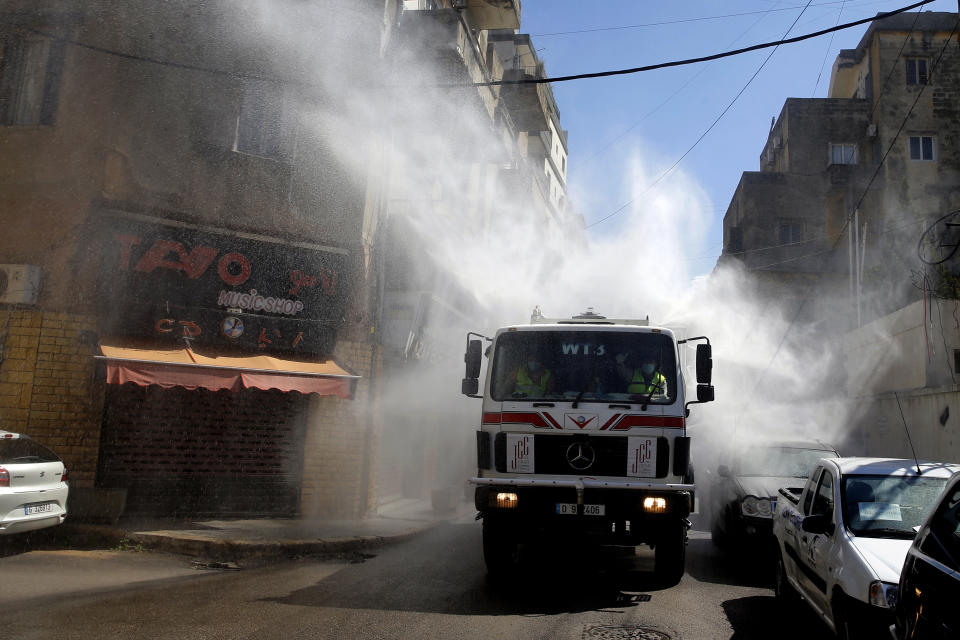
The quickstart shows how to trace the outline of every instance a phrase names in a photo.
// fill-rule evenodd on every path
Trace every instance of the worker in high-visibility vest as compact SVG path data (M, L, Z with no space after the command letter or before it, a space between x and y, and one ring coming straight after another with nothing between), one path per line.
M653 395L667 395L666 378L657 370L656 359L653 354L643 354L640 359L640 365L635 368L628 367L626 361L629 354L619 354L616 358L618 372L623 380L627 385L627 392L632 394Z
M543 397L553 393L555 388L555 378L550 370L544 367L538 356L534 352L529 352L515 372L511 373L508 378L508 389L512 387L512 394L528 397Z

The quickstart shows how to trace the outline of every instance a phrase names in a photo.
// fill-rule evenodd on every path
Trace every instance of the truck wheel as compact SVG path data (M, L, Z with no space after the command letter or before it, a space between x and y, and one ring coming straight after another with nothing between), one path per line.
M685 572L686 530L682 525L677 525L655 544L654 571L657 581L664 586L673 586L679 583Z
M498 579L510 574L517 564L519 559L519 547L517 542L504 525L491 518L483 518L483 554L488 573L491 578Z

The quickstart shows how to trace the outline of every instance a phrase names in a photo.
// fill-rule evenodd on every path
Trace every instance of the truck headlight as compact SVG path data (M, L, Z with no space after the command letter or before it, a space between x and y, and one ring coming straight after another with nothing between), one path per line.
M880 607L893 609L896 606L898 598L898 585L879 581L873 581L869 587L869 602L873 605Z
M500 508L516 508L518 503L518 497L516 493L508 492L500 492L496 494L496 506Z
M741 503L740 507L743 515L751 517L770 518L772 517L774 509L770 500L765 498L757 498L753 496L747 496Z
M655 513L665 513L667 510L667 502L665 498L652 496L648 496L643 499L643 509L648 512Z

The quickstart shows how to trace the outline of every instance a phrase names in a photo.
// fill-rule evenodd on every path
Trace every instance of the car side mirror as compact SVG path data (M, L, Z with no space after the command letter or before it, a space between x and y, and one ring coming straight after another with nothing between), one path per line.
M728 466L724 464L720 464L717 470L717 473L720 477L727 478L731 476L730 470Z
M832 535L834 531L835 527L828 514L813 514L804 518L801 523L801 529L807 533Z

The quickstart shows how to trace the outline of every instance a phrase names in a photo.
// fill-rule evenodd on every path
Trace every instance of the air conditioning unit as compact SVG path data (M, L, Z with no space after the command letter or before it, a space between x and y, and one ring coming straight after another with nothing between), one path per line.
M40 266L17 264L0 264L0 304L35 304L39 293L42 270Z

